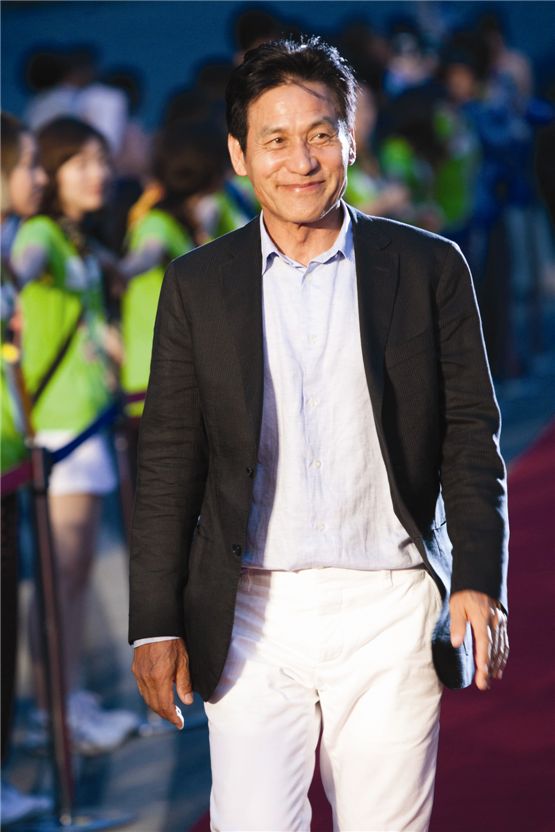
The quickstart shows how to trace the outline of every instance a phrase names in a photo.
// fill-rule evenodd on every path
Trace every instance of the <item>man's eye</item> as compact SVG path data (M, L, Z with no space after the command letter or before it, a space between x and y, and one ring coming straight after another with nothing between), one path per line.
M327 140L331 137L328 133L322 132L318 132L312 137L314 141L322 142Z

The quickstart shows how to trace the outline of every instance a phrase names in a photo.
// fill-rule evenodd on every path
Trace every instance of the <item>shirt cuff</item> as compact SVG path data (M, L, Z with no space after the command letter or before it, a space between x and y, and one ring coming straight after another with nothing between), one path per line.
M156 637L152 637L135 640L132 644L132 647L135 648L143 645L148 643L152 643L172 640L176 640L180 637L172 636L158 636Z

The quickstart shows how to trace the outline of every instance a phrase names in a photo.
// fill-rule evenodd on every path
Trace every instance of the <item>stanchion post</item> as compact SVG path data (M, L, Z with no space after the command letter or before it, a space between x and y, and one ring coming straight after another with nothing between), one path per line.
M133 821L134 815L128 812L105 812L99 813L81 810L76 814L74 810L74 784L70 743L66 719L66 692L60 610L57 593L56 565L48 505L48 483L53 460L59 460L75 449L93 428L98 429L98 422L111 416L109 410L74 440L65 447L63 457L59 451L52 454L46 449L35 445L30 440L33 497L35 528L38 552L37 598L40 618L44 623L43 633L44 647L44 668L50 718L50 731L54 755L54 772L56 784L55 816L32 820L28 826L23 821L18 827L19 832L97 832L124 826Z
M50 458L47 450L38 446L32 446L31 451L35 525L37 538L39 574L37 584L37 595L39 606L39 613L44 624L43 634L44 648L44 665L51 734L54 755L56 787L56 813L61 827L70 825L72 821L74 790L71 751L66 719L66 694L60 612L58 601L55 558L48 505L48 485L50 469Z

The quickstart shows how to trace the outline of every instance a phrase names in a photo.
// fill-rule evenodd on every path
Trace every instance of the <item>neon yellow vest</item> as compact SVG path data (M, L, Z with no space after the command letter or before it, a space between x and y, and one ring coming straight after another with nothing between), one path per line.
M130 231L128 247L130 252L139 251L147 242L154 241L162 244L167 254L166 262L132 279L122 300L121 315L122 333L124 349L124 359L121 371L121 383L124 391L130 393L145 391L148 383L154 326L159 296L166 265L173 259L194 248L192 240L183 227L170 214L158 209L153 209L134 224ZM140 402L128 406L128 414L135 416L141 415L144 405Z
M0 469L2 473L14 467L26 457L26 451L23 436L23 428L18 417L15 401L15 396L8 381L9 377L6 365L4 349L10 349L10 344L2 345L0 369L0 407L1 429L0 440L1 444L0 461Z
M211 234L211 240L216 238L239 228L246 224L250 218L244 214L240 208L226 192L225 190L217 191L213 196L217 211L217 220L214 228Z
M83 317L64 357L33 410L32 417L34 430L69 430L80 433L109 401L107 360L102 345L105 323L101 285L101 275L94 258L81 259L76 248L53 220L45 216L37 216L24 223L18 231L12 250L14 258L29 246L39 245L48 252L47 266L40 278L25 285L19 296L23 319L22 368L27 389L32 394L51 365L82 311Z
M377 197L379 191L372 177L369 175L355 163L348 170L348 176L346 189L343 197L346 202L356 208L365 210L369 203Z

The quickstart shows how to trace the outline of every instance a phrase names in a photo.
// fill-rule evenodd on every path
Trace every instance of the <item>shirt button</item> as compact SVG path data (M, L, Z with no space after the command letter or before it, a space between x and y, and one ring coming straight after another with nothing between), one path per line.
M242 547L238 544L232 544L231 548L232 552L235 556L240 557L242 553Z
M246 474L247 472L248 477L252 478L254 475L254 468L250 466L249 465L246 469Z
M317 340L317 337L314 335L310 335L308 339L309 343L311 344L315 344Z
M325 524L321 523L322 524L318 524L317 529L320 531L324 531L325 529Z
M317 460L314 460L314 465L316 468L320 468L321 466L321 461L319 459L315 459Z

